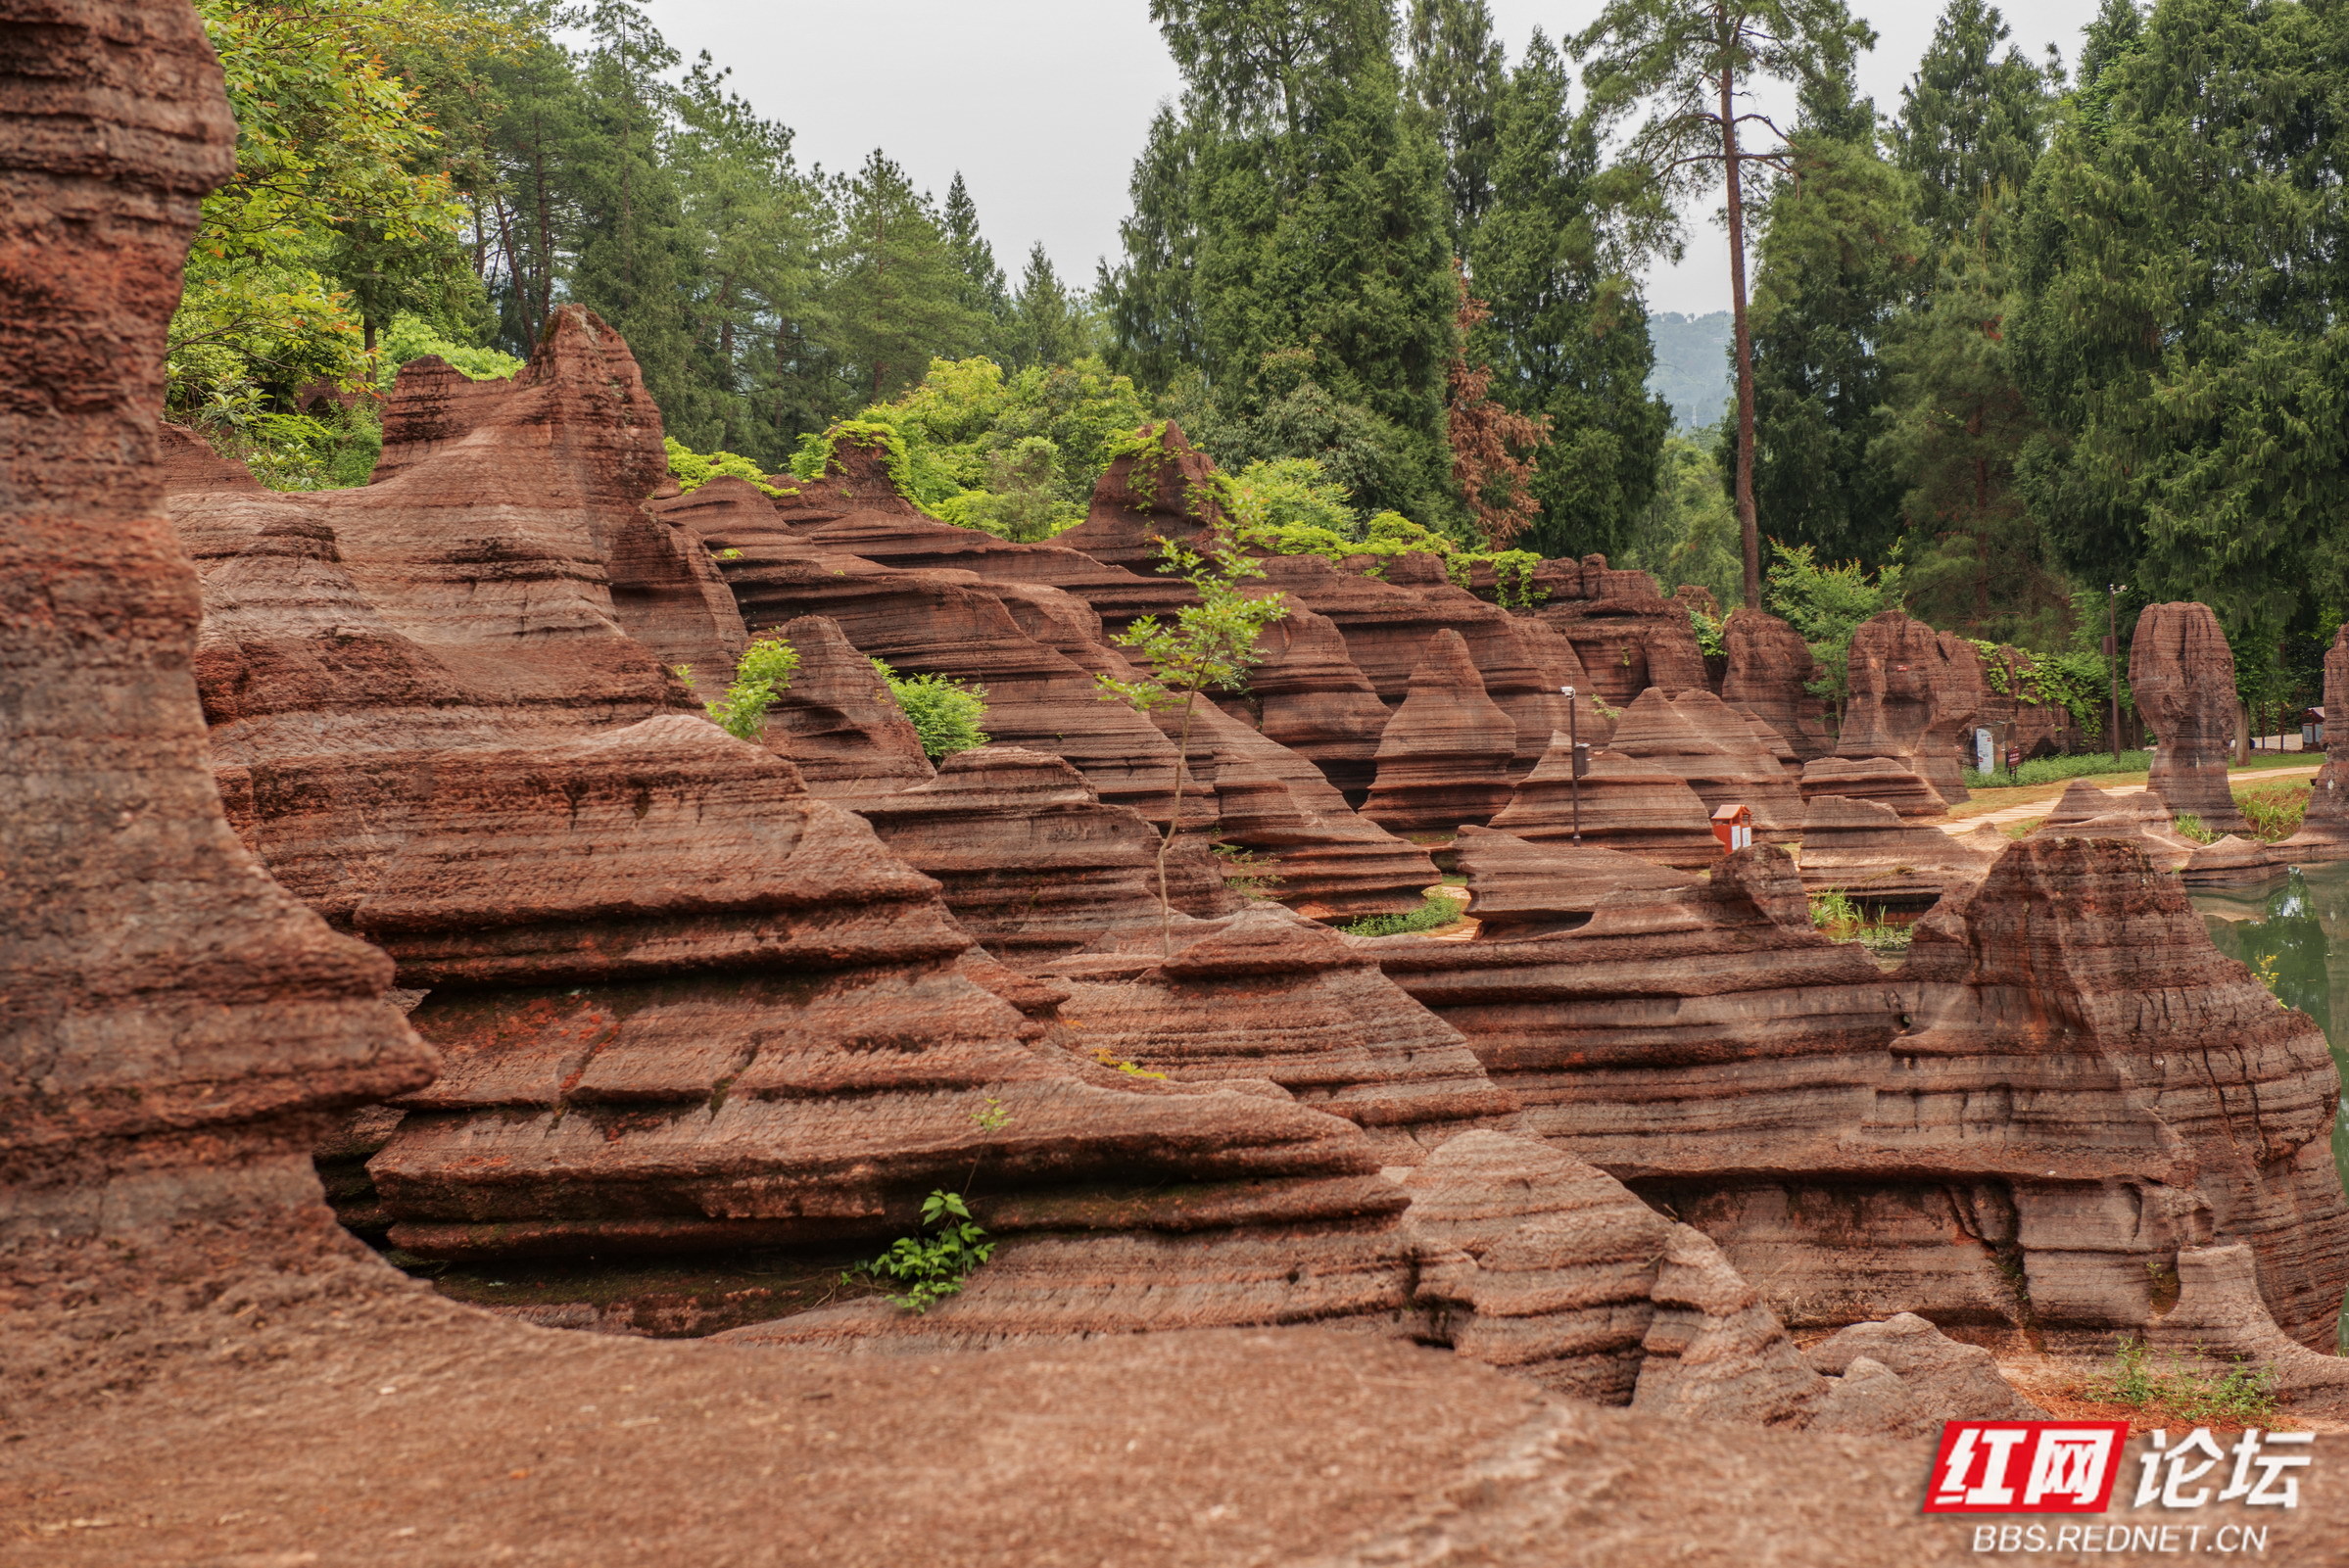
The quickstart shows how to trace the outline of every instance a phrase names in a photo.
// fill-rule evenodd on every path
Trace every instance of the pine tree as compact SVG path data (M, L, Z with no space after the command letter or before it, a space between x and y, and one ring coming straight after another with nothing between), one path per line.
M966 309L986 324L985 336L991 343L1007 326L1012 302L1005 275L981 228L977 210L961 171L954 172L939 218L947 244L966 281L961 300Z
M1888 375L1880 352L1911 296L1924 242L1911 219L1913 183L1878 156L1874 106L1851 96L1847 79L1828 78L1807 86L1791 147L1791 166L1760 204L1757 276L1752 309L1753 499L1772 539L1812 546L1824 560L1887 560L1899 538L1902 479L1870 451L1889 427ZM1722 433L1720 459L1726 473L1737 460L1736 433Z
M665 421L684 441L706 440L710 430L710 398L693 375L689 312L695 266L682 241L683 219L678 182L665 155L672 90L661 77L680 59L631 0L597 0L589 24L595 46L586 58L582 83L586 125L569 172L579 223L576 257L569 270L569 297L595 309L626 338Z
M901 167L877 149L837 193L842 218L838 252L828 287L828 337L837 347L849 379L864 401L882 402L921 379L933 357L961 358L977 351L987 322L967 303L972 278L930 199L915 189Z
M2010 47L2002 58L1995 53L2010 33L1998 11L1986 0L1949 0L1914 77L1902 94L1902 109L1891 131L1896 164L1915 177L1919 218L1937 247L1974 228L1985 194L1998 193L2002 203L2019 198L2042 147L2051 102L2042 71Z
M2018 219L2016 308L2008 323L2018 379L2045 428L2018 456L2019 485L2064 565L2090 584L2127 583L2149 597L2195 597L2212 604L2229 628L2273 645L2279 627L2349 602L2349 432L2339 412L2349 398L2349 255L2341 247L2349 147L2334 127L2345 19L2337 8L2239 0L2162 0L2131 39L2124 7L2110 7L2073 109L2033 177Z
M1492 166L1498 134L1497 119L1509 80L1503 46L1493 34L1493 23L1486 0L1413 0L1407 29L1409 64L1405 86L1411 103L1423 115L1444 154L1452 242L1456 253L1464 253L1468 237L1485 217L1493 197Z
M1091 325L1081 301L1068 294L1040 241L1032 245L1017 294L1012 298L1003 340L1005 355L1012 368L1068 364L1093 353Z
M1445 451L1444 380L1451 348L1452 287L1441 150L1404 104L1386 0L1154 0L1153 11L1188 84L1178 118L1162 118L1135 174L1136 214L1125 228L1125 262L1105 278L1120 365L1165 387L1195 366L1205 420L1221 429L1219 457L1323 454L1292 448L1299 439L1342 439L1369 490L1358 499L1444 524L1462 521Z
M1548 421L1548 439L1530 486L1542 511L1521 543L1550 556L1618 551L1653 497L1658 461L1671 421L1669 406L1646 389L1653 358L1645 312L1628 272L1632 246L1622 231L1625 214L1600 191L1603 174L1597 125L1570 111L1568 71L1546 36L1537 31L1495 106L1489 207L1468 237L1465 254L1473 290L1490 313L1471 338L1470 358L1494 367L1493 395L1511 410Z
M1599 110L1609 119L1626 117L1645 101L1651 112L1631 139L1629 155L1660 187L1692 192L1719 186L1723 192L1730 268L1738 412L1733 484L1744 551L1744 596L1747 603L1761 603L1760 539L1754 501L1755 401L1747 287L1745 187L1750 165L1784 167L1788 150L1764 142L1758 150L1741 128L1758 118L1740 102L1760 78L1796 82L1806 89L1847 78L1855 52L1874 43L1874 31L1851 18L1841 0L1610 0L1605 11L1576 40L1577 55L1594 58L1586 71Z

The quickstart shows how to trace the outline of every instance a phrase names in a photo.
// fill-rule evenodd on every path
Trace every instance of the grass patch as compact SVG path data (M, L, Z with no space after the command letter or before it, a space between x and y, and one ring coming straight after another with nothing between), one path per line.
M2046 818L2040 817L2006 825L2001 830L2009 838L2020 839L2028 836L2044 825Z
M1462 901L1443 894L1428 894L1418 909L1405 913L1365 917L1339 926L1337 929L1351 935L1373 937L1430 931L1456 924L1462 919L1465 906Z
M2065 782L2073 779L2107 774L2143 773L2150 769L2150 752L2143 750L2123 751L2117 759L2110 752L2033 759L2010 771L1995 771L1986 774L1970 769L1963 770L1963 782L1970 788L2005 788Z
M1910 926L1888 924L1880 907L1872 918L1863 906L1853 901L1844 889L1829 889L1809 894L1809 906L1814 925L1836 942L1858 942L1873 954L1886 957L1905 956L1913 939Z
M2221 1374L2202 1370L2174 1355L2158 1358L2140 1339L2124 1339L2115 1350L2112 1371L2089 1385L2088 1396L2145 1411L2150 1416L2187 1426L2269 1426L2277 1410L2273 1370L2242 1363Z
M2224 834L2210 830L2196 814L2184 813L2174 818L2173 827L2180 835L2199 844L2209 844L2217 842Z
M2277 842L2300 831L2311 797L2311 784L2303 783L2257 785L2236 794L2236 803L2250 825L2254 836L2263 842Z

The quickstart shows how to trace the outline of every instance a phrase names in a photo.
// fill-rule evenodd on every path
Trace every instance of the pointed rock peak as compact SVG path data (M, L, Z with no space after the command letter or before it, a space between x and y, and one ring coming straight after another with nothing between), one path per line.
M1439 695L1471 691L1480 698L1485 694L1484 684L1461 633L1446 627L1428 638L1409 681L1408 693Z
M2041 831L2071 827L2103 817L2167 824L2170 815L2159 798L2146 789L2123 793L2101 789L2083 779L2076 779L2068 785L2044 821Z
M167 497L190 492L237 492L270 495L245 465L222 457L204 439L188 428L168 423L159 423L156 457L162 473L164 493Z
M1159 973L1176 978L1229 975L1302 974L1352 967L1366 967L1368 961L1351 947L1339 933L1272 904L1254 904L1231 917L1222 929L1178 951L1159 966Z
M1774 845L1754 844L1726 855L1712 870L1708 891L1722 904L1749 906L1779 927L1817 935L1799 872L1786 851Z

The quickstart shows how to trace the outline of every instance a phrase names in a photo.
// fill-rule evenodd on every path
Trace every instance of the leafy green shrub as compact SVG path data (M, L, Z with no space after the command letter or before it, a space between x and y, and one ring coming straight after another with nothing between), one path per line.
M1874 919L1843 889L1825 889L1809 894L1809 904L1813 925L1837 942L1857 942L1873 953L1890 957L1907 953L1913 934L1912 927L1884 922L1881 909Z
M2191 813L2181 813L2174 820L2173 827L2180 835L2199 844L2216 843L2224 834L2208 829L2199 816Z
M425 319L408 311L395 314L380 339L376 377L378 386L390 387L399 368L417 358L436 355L470 380L505 379L513 376L526 366L524 360L493 348L467 346L449 339Z
M1723 628L1723 620L1708 613L1693 602L1688 608L1693 631L1702 652L1709 657L1726 657L1727 653Z
M1806 642L1821 673L1809 684L1812 691L1840 707L1847 693L1847 659L1852 633L1863 620L1901 604L1901 566L1896 562L1884 565L1872 578L1856 560L1838 565L1817 563L1810 544L1791 546L1773 542L1771 546L1777 558L1768 568L1766 594L1770 609L1788 622Z
M765 474L754 460L724 450L705 454L694 452L671 436L664 439L670 473L683 493L691 493L715 478L729 476L743 479L768 496L777 497L791 493L769 484Z
M712 721L737 738L755 742L762 733L765 718L777 694L787 689L799 661L795 649L782 637L771 636L753 640L738 662L735 677L722 699L704 704Z
M1405 913L1365 917L1339 926L1338 929L1351 935L1374 937L1433 930L1459 923L1463 917L1466 906L1462 901L1441 893L1431 893L1426 896L1418 909Z
M886 661L876 658L871 661L917 733L926 753L934 762L954 754L988 744L989 736L980 726L985 715L985 688L939 675L903 676L894 671Z
M1252 461L1235 474L1218 474L1216 499L1235 523L1240 541L1254 550L1284 554L1317 554L1337 562L1364 556L1374 558L1365 575L1381 576L1386 561L1405 553L1423 552L1439 557L1456 583L1465 587L1479 565L1492 565L1502 603L1529 607L1535 597L1530 576L1541 557L1525 550L1478 551L1388 509L1364 518L1352 503L1351 492L1328 476L1316 458L1287 457Z
M2173 1355L2159 1363L2141 1339L2123 1339L2116 1348L2112 1371L2091 1386L2092 1396L2150 1410L2187 1425L2268 1426L2277 1409L2273 1370L2240 1363L2225 1373L2202 1372Z
M935 1189L925 1201L921 1217L924 1227L935 1227L934 1234L897 1239L883 1256L843 1274L843 1283L853 1283L859 1274L902 1287L886 1293L894 1305L920 1314L943 1298L958 1294L973 1272L990 1259L996 1244L985 1239L988 1234L974 1222L961 1194Z
M2148 771L2152 754L2145 750L2123 751L2117 761L2109 752L2040 758L2027 761L2014 770L1984 774L1971 769L1964 770L1963 779L1968 788L2009 787L2062 782L2077 778Z

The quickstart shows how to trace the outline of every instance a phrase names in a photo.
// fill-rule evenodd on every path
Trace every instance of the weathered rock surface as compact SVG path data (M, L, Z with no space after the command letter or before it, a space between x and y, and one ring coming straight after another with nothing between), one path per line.
M1937 1436L1942 1422L1952 1420L2046 1420L2049 1413L2017 1393L1999 1372L1991 1354L1981 1347L1953 1342L1917 1313L1901 1312L1886 1320L1853 1324L1805 1352L1807 1364L1828 1375L1848 1376L1855 1362L1867 1359L1897 1377L1920 1411L1922 1422L1894 1432L1893 1436Z
M1830 754L1834 742L1825 733L1823 701L1806 689L1817 669L1808 647L1790 624L1766 611L1741 606L1726 618L1721 636L1727 650L1727 667L1720 690L1721 699L1761 719L1785 739L1798 761L1805 762Z
M1947 810L1937 789L1903 762L1890 758L1855 759L1836 757L1814 759L1804 764L1798 785L1805 802L1827 795L1873 801L1888 807L1902 817L1940 817Z
M1899 611L1887 610L1861 623L1854 631L1848 654L1849 694L1836 750L1839 759L1894 759L1932 785L1946 805L1961 802L1969 795L1962 782L1966 732L1987 695L1979 655L1971 643L1951 633L1941 633Z
M1124 1062L1182 1083L1268 1077L1306 1104L1347 1118L1371 1131L1389 1164L1416 1164L1424 1150L1470 1126L1499 1124L1513 1114L1516 1102L1494 1087L1461 1036L1393 985L1366 957L1336 934L1274 906L1255 905L1162 961L1144 951L1130 979L1108 981L1097 965L1073 972L1063 1012L1079 1051L1114 1064Z
M1707 689L1697 689L1669 697L1659 689L1652 688L1634 700L1616 723L1610 750L1659 768L1687 782L1709 814L1723 805L1745 805L1750 809L1755 837L1781 843L1798 837L1805 818L1797 779L1782 767L1771 744L1753 732L1747 715Z
M1509 763L1516 748L1515 728L1507 714L1489 699L1463 638L1447 628L1430 637L1412 675L1407 697L1385 729L1377 755L1377 776L1362 815L1393 832L1447 832L1463 823L1483 823L1510 803Z
M1463 826L1454 845L1455 858L1471 890L1470 915L1479 923L1478 941L1510 941L1577 929L1588 923L1601 902L1631 892L1659 894L1700 885L1694 876L1600 847L1575 844L1569 840L1529 840L1501 830Z
M828 618L813 615L787 622L778 630L800 657L790 683L769 711L761 743L791 760L811 794L853 806L929 782L935 772L914 728L872 664Z
M1220 840L1255 852L1269 880L1267 895L1315 918L1344 918L1415 909L1440 875L1427 852L1357 814L1315 765L1212 705L1201 703L1193 713L1185 756L1190 775L1212 792L1211 815ZM1180 714L1164 708L1155 717L1172 738L1180 735Z
M1580 842L1690 870L1709 865L1721 851L1711 832L1707 807L1686 782L1660 767L1606 750L1593 750L1586 775L1577 782L1572 776L1572 751L1564 733L1558 733L1536 770L1516 785L1507 806L1491 818L1489 826L1530 840L1573 840L1579 824Z
M1596 692L1612 707L1623 708L1650 687L1661 688L1667 695L1710 688L1707 673L1685 604L1662 594L1654 579L1646 572L1609 568L1603 554L1580 560L1545 560L1533 573L1534 588L1544 594L1536 614L1567 638Z
M893 856L937 881L957 922L999 958L1023 969L1081 950L1108 934L1158 929L1162 918L1156 871L1161 834L1127 808L1104 805L1081 774L1059 757L992 744L947 757L934 780L856 807ZM1184 918L1230 913L1237 903L1195 839L1179 839L1168 867L1169 900Z
M1906 822L1890 807L1871 800L1822 794L1808 801L1799 834L1801 879L1807 889L1840 889L1862 903L1878 902L1904 908L1923 908L1956 882L1980 879L1994 858L1958 835Z
M2132 641L2130 683L2135 703L2156 740L2148 787L2161 798L2172 816L2194 815L2213 832L2231 832L2246 827L2226 778L2238 720L2234 659L2217 618L2207 605L2189 601L2149 605L2140 613Z
M2293 857L2313 861L2349 857L2349 746L2329 741L2333 731L2327 728L2328 744L2324 763L2312 786L2303 826L2279 848ZM2328 726L2345 724L2336 714L2349 716L2349 624L2338 628L2325 659L2324 697Z

